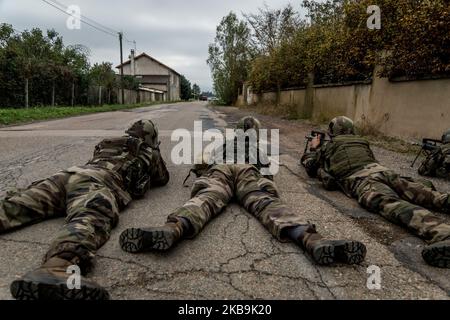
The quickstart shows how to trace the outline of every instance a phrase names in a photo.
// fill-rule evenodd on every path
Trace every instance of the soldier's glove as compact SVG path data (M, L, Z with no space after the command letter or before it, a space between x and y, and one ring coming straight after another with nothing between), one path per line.
M334 191L340 188L336 180L333 176L329 174L322 168L321 167L318 171L318 176L321 181L325 189L329 191Z

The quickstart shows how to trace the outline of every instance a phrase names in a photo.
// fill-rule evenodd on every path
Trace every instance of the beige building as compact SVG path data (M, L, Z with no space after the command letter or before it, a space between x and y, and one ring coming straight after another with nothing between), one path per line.
M163 100L170 101L180 100L180 91L181 75L173 69L164 64L145 53L135 56L134 50L131 51L130 59L122 64L116 67L120 71L122 67L124 75L128 75L135 76L140 82L141 90L152 92L163 95Z

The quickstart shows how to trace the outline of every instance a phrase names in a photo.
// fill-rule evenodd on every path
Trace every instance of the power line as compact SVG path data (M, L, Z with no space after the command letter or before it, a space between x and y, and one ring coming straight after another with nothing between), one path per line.
M118 32L112 29L101 24L94 20L81 15L80 12L80 17L76 17L82 22L92 27L97 30L109 35L119 38L120 48L120 62L123 66L123 38L124 40L123 32ZM41 0L45 3L53 7L67 15L73 17L73 14L68 13L68 7L65 5L55 0ZM124 87L124 80L123 67L121 67L120 70L121 84L121 88L122 104L126 103L124 97L125 92ZM136 48L136 42L129 40L125 38L126 42L133 43Z
M55 8L60 11L67 15L72 17L73 15L68 12L67 11L67 7L63 6L65 5L57 4L53 3L47 0L41 0L44 2ZM116 37L117 37L117 35L114 30L114 32L109 31L95 25L84 20L80 18L79 20L84 23L96 29L97 30L109 35Z
M81 14L80 15L81 17L86 20L99 26L107 31L117 34L119 32L100 23L96 21L95 20ZM68 8L67 6L62 3L55 0L49 0L52 2L67 10Z
M90 18L80 14L80 21L100 31L112 36L117 37L120 32L104 25ZM68 7L62 3L56 0L41 0L44 2L64 13L69 16L73 16L68 11ZM131 44L134 44L135 49L136 47L136 41L123 37L125 41Z
M114 36L112 37L117 37L118 35L116 34L101 28L82 19L80 19L80 21L96 29L97 30L109 35ZM71 14L67 12L67 8L66 10L51 2L46 0L41 0L44 2L62 12L69 16L73 16Z

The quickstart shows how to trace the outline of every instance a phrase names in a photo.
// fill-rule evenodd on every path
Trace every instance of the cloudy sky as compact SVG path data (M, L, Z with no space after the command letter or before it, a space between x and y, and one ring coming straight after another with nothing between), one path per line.
M82 15L94 20L112 29L124 32L126 38L136 40L138 53L145 52L149 54L183 74L192 82L198 83L203 90L212 90L212 85L209 68L206 63L208 44L213 41L216 27L222 17L233 11L239 14L244 13L255 12L266 3L270 8L279 8L291 2L296 9L300 8L300 0L153 0L58 0L63 6L79 5ZM83 24L80 30L71 30L66 27L68 16L40 0L0 0L0 23L11 23L15 29L22 30L38 27L44 29L53 28L63 36L66 44L83 44L91 49L91 62L112 61L116 67L120 59L118 40L112 36L96 30L87 25ZM125 42L124 55L127 59L133 44Z

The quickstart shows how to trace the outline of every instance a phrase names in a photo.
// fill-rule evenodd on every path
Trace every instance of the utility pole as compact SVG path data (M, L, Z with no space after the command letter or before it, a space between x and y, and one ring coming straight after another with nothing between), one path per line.
M74 107L75 99L75 82L73 79L72 84L72 89L71 102L71 106Z
M119 32L120 50L120 64L121 62L120 74L121 90L122 104L125 104L124 97L124 81L123 76L124 78L123 69L123 33L121 32Z

